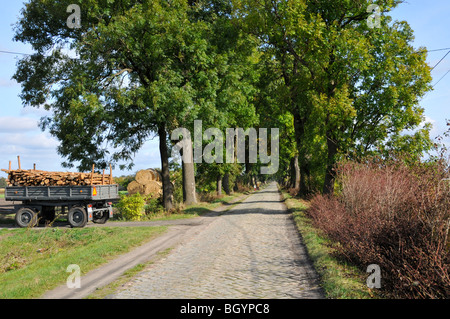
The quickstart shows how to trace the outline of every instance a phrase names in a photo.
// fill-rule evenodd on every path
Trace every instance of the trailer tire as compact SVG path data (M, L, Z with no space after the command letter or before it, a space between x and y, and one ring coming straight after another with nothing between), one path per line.
M86 210L83 207L75 206L69 210L67 218L70 225L74 228L80 228L84 227L87 223L88 222L88 218Z
M37 225L38 221L38 215L33 209L26 207L22 207L16 212L15 219L17 225L22 228L27 227L33 227Z

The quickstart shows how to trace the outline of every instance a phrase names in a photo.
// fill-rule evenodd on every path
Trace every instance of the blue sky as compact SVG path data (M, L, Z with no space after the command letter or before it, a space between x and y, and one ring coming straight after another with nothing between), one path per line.
M21 155L21 163L23 168L32 168L33 163L37 164L38 169L53 171L66 170L60 166L62 159L56 152L58 142L46 132L42 132L37 125L39 119L47 114L44 110L26 107L25 109L19 97L21 86L10 78L15 72L16 63L21 56L19 55L0 53L0 168L7 168L9 160L13 161L13 168L17 168L17 155ZM450 48L450 0L410 0L394 10L390 15L397 20L406 20L415 32L415 47L423 46L430 50L445 48ZM450 119L450 72L435 87L433 91L428 93L420 103L425 110L426 119L433 124L432 137L442 134L446 129L446 119ZM28 53L32 53L31 48L27 45L13 41L13 30L12 25L16 22L24 1L14 0L0 0L0 51L8 51ZM143 148L137 153L134 161L135 166L132 172L115 170L114 175L128 174L140 169L152 167L160 167L158 138L145 143ZM433 85L450 70L450 53L432 72ZM431 66L435 65L448 51L429 52L428 62ZM450 147L450 139L446 139L446 144Z

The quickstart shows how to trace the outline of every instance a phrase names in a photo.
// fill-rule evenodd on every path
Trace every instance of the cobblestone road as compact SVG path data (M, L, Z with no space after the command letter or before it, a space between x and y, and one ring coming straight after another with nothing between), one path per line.
M248 197L247 199L224 214L215 218L206 228L186 242L176 248L166 257L139 274L112 297L121 298L259 298L323 298L322 292L317 282L317 276L313 269L291 219L280 199L276 184L272 183L265 189Z

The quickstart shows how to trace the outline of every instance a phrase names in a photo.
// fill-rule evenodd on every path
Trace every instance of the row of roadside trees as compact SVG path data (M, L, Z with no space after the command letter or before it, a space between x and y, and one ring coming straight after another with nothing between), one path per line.
M174 129L184 127L193 132L194 120L202 120L203 128L280 128L280 166L276 175L304 194L319 190L325 193L333 193L335 163L340 157L357 158L376 154L387 157L390 152L400 150L420 155L432 147L429 124L424 124L423 110L417 102L430 88L430 69L426 62L426 49L412 47L413 32L406 22L392 21L388 13L402 2L398 0L375 0L381 12L380 23L374 27L366 22L373 17L367 0L305 0L301 1L243 0L78 0L81 10L81 28L70 29L67 25L67 7L73 0L29 1L25 6L15 27L15 40L30 43L36 53L19 60L14 78L22 85L23 104L51 109L52 115L41 120L41 126L61 141L57 151L66 159L66 167L77 163L79 169L89 170L93 162L100 169L112 163L131 168L134 155L150 137L159 136L164 207L169 210L172 206L169 161L173 144L169 136ZM196 202L196 179L207 177L228 183L245 173L256 177L260 164L193 164L183 163L184 200L188 203Z

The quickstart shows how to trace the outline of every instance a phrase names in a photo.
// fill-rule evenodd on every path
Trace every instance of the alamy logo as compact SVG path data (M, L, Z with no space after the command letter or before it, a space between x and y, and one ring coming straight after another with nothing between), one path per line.
M380 28L381 26L381 10L379 6L375 4L371 4L367 9L367 13L371 13L371 14L367 19L367 26L371 29L376 28Z
M225 155L223 150L224 144L224 136L222 131L217 128L208 128L203 132L201 119L194 122L194 140L192 145L191 133L185 128L179 128L174 130L171 135L171 140L180 140L173 149L173 152L182 150L182 161L185 163L202 163L203 161L207 163L224 163L224 154L226 163L246 163L246 136L248 136L248 152L249 154L248 163L258 163L258 154L260 164L270 164L261 167L260 174L274 174L278 171L279 165L279 128L270 128L270 156L268 146L268 128L259 128L258 132L253 128L248 128L245 132L243 128L227 128L225 136ZM203 141L211 141L206 145L203 149Z
M367 279L366 283L368 288L375 289L373 288L380 289L381 287L381 270L379 265L375 264L370 264L367 268L366 272L370 274Z
M68 277L66 281L66 284L69 289L80 288L81 288L81 270L78 264L71 264L67 266L66 272L71 273Z
M71 4L67 7L66 12L68 13L72 13L67 19L66 23L68 27L72 29L77 28L81 28L81 13L80 6L76 4Z

